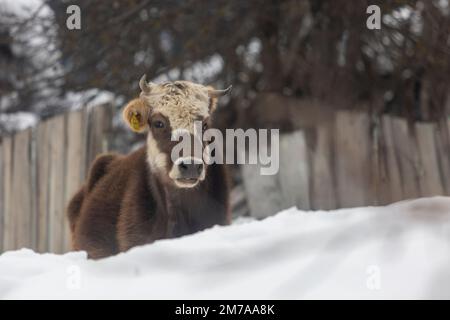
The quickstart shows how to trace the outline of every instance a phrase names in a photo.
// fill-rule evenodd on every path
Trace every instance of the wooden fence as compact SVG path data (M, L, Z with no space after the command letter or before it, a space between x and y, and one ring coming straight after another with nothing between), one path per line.
M59 253L67 251L70 247L70 239L67 220L65 214L65 208L69 199L80 186L86 174L88 166L97 154L108 149L108 134L112 121L112 108L109 104L96 107L87 108L57 116L42 122L36 127L23 131L11 136L1 137L0 150L0 252L24 247L31 248L39 252L52 252Z
M261 177L259 165L243 165L242 170L247 201L251 214L256 217L265 217L292 206L305 210L332 209L336 208L386 204L409 198L438 195L450 195L450 120L444 120L440 123L417 123L409 126L406 120L389 116L378 118L371 118L366 114L344 111L338 112L332 124L304 132L300 131L280 136L280 169L277 175Z
M325 209L384 204L404 199L433 195L450 194L450 120L439 123L420 123L410 126L405 120L387 116L375 119L361 113L339 112L333 124L306 131L298 131L280 136L280 168L278 174L271 176L261 176L259 165L243 165L242 170L246 199L252 215L256 217L265 217L294 205L302 209ZM93 108L80 110L55 117L41 123L36 127L2 138L0 145L0 252L25 247L41 252L64 252L68 250L70 240L65 210L68 200L80 186L86 175L88 167L97 154L107 150L112 120L112 108L108 104Z

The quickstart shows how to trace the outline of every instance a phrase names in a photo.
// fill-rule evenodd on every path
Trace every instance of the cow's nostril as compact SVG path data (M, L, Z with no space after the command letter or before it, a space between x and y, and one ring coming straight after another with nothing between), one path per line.
M185 171L186 170L188 169L188 165L186 163L182 162L179 164L180 169Z
M192 161L187 160L189 161L181 161L178 165L178 167L180 175L180 179L198 179L201 174L203 169L203 165L201 162L197 161Z

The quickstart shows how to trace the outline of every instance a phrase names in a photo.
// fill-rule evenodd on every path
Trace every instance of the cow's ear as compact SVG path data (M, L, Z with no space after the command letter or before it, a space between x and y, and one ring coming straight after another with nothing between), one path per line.
M148 120L150 112L150 107L141 99L137 98L129 102L125 107L122 114L124 120L129 126L133 131L141 133L146 131L148 128Z

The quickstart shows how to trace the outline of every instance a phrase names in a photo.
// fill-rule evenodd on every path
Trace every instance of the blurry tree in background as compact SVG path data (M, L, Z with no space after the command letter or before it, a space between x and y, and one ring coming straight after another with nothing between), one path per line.
M138 80L143 73L155 81L185 79L214 84L219 87L233 84L234 90L227 107L220 109L219 127L274 125L288 130L293 126L285 109L292 99L312 99L327 105L332 109L366 107L370 112L398 114L412 120L435 120L448 116L450 72L450 8L447 0L431 1L399 0L393 1L295 0L242 1L238 0L196 1L192 0L167 1L135 0L107 1L69 0L33 0L34 7L25 15L6 9L12 0L0 0L0 32L0 93L2 97L0 113L31 111L45 117L68 107L67 99L81 92L90 92L90 98L102 92L111 92L123 101L138 95ZM81 7L81 30L69 30L66 26L66 7L72 3ZM381 6L382 23L380 31L366 28L367 7L373 4ZM255 123L255 114L265 113L269 123ZM269 93L271 99L259 99Z

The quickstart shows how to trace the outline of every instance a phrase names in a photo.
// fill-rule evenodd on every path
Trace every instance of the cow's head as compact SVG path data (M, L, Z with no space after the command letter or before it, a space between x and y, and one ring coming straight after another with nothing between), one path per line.
M169 82L161 84L147 83L144 74L139 84L142 91L139 98L128 103L123 112L123 117L133 131L140 132L148 132L147 141L147 160L152 170L178 187L187 188L195 186L204 179L207 173L207 167L202 150L201 155L195 154L193 147L191 154L181 154L173 159L172 150L179 141L173 141L172 136L190 137L192 141L199 139L198 126L194 129L194 122L201 123L201 130L206 130L211 125L210 118L216 107L218 97L225 95L230 91L231 87L224 90L220 90L187 81L181 81ZM203 141L197 140L202 149L207 146Z

